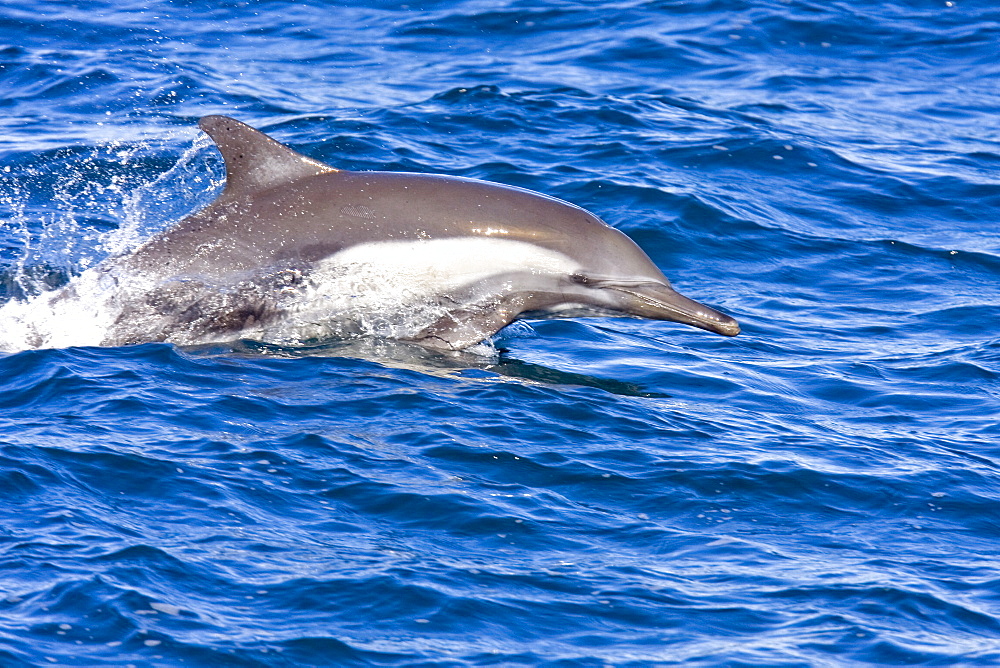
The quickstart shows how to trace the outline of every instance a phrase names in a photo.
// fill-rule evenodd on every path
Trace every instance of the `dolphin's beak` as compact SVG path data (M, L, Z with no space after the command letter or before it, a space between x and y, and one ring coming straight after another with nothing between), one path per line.
M735 336L740 333L740 326L735 319L716 310L688 298L675 291L669 286L653 282L644 282L626 286L606 286L626 296L626 312L641 317L679 322L726 336Z

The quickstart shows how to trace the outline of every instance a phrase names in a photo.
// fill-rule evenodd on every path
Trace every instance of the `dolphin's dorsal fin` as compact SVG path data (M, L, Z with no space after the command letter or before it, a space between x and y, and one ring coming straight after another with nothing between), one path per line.
M203 117L199 122L199 127L210 136L223 156L227 175L225 193L245 195L289 183L302 178L339 170L299 153L259 131L237 120L221 115Z

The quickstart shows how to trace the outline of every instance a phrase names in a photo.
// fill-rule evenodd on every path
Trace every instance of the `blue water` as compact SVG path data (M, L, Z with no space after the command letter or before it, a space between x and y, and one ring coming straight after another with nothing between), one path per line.
M614 2L511 1L417 2L34 2L0 4L0 296L19 299L52 287L213 199L224 176L220 157L194 125L206 113L232 114L312 156L343 168L440 172L524 186L583 205L634 238L684 293L738 317L744 333L732 340L664 321L589 319L516 323L494 339L494 352L449 356L390 341L341 341L296 351L243 342L186 349L163 344L9 352L0 355L0 666L673 666L1000 665L1000 58L1000 8L983 0L825 3L802 0Z

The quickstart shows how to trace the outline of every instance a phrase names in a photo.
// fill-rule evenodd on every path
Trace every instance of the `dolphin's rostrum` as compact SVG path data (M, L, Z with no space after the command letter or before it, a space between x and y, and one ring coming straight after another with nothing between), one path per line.
M118 287L118 313L109 323L105 346L148 341L194 343L243 337L290 344L358 332L414 341L430 347L458 350L486 339L520 316L595 315L629 316L675 321L728 336L740 333L735 319L676 293L663 274L631 239L578 206L524 189L466 178L428 174L341 171L298 153L245 124L225 116L207 116L199 125L215 142L225 161L226 186L216 200L125 256L105 262L97 273Z

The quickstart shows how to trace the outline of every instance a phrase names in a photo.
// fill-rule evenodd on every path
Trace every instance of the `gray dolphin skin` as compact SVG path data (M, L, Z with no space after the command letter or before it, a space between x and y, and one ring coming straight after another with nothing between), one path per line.
M422 306L425 320L388 330L390 336L437 348L459 350L486 339L522 315L546 317L583 314L638 317L678 322L732 337L741 331L735 319L678 294L648 256L628 237L578 206L525 189L460 177L413 173L344 171L313 160L230 117L207 116L198 123L221 151L227 173L225 188L215 201L125 256L109 262L105 272L145 275L154 285L142 294L144 317L123 309L108 343L116 344L158 340L185 341L264 336L281 320L296 317L315 325L300 337L317 331L324 307L349 309L364 302L364 291L395 285L381 296L397 302L382 308L402 322L399 311ZM347 294L331 294L345 285Z

